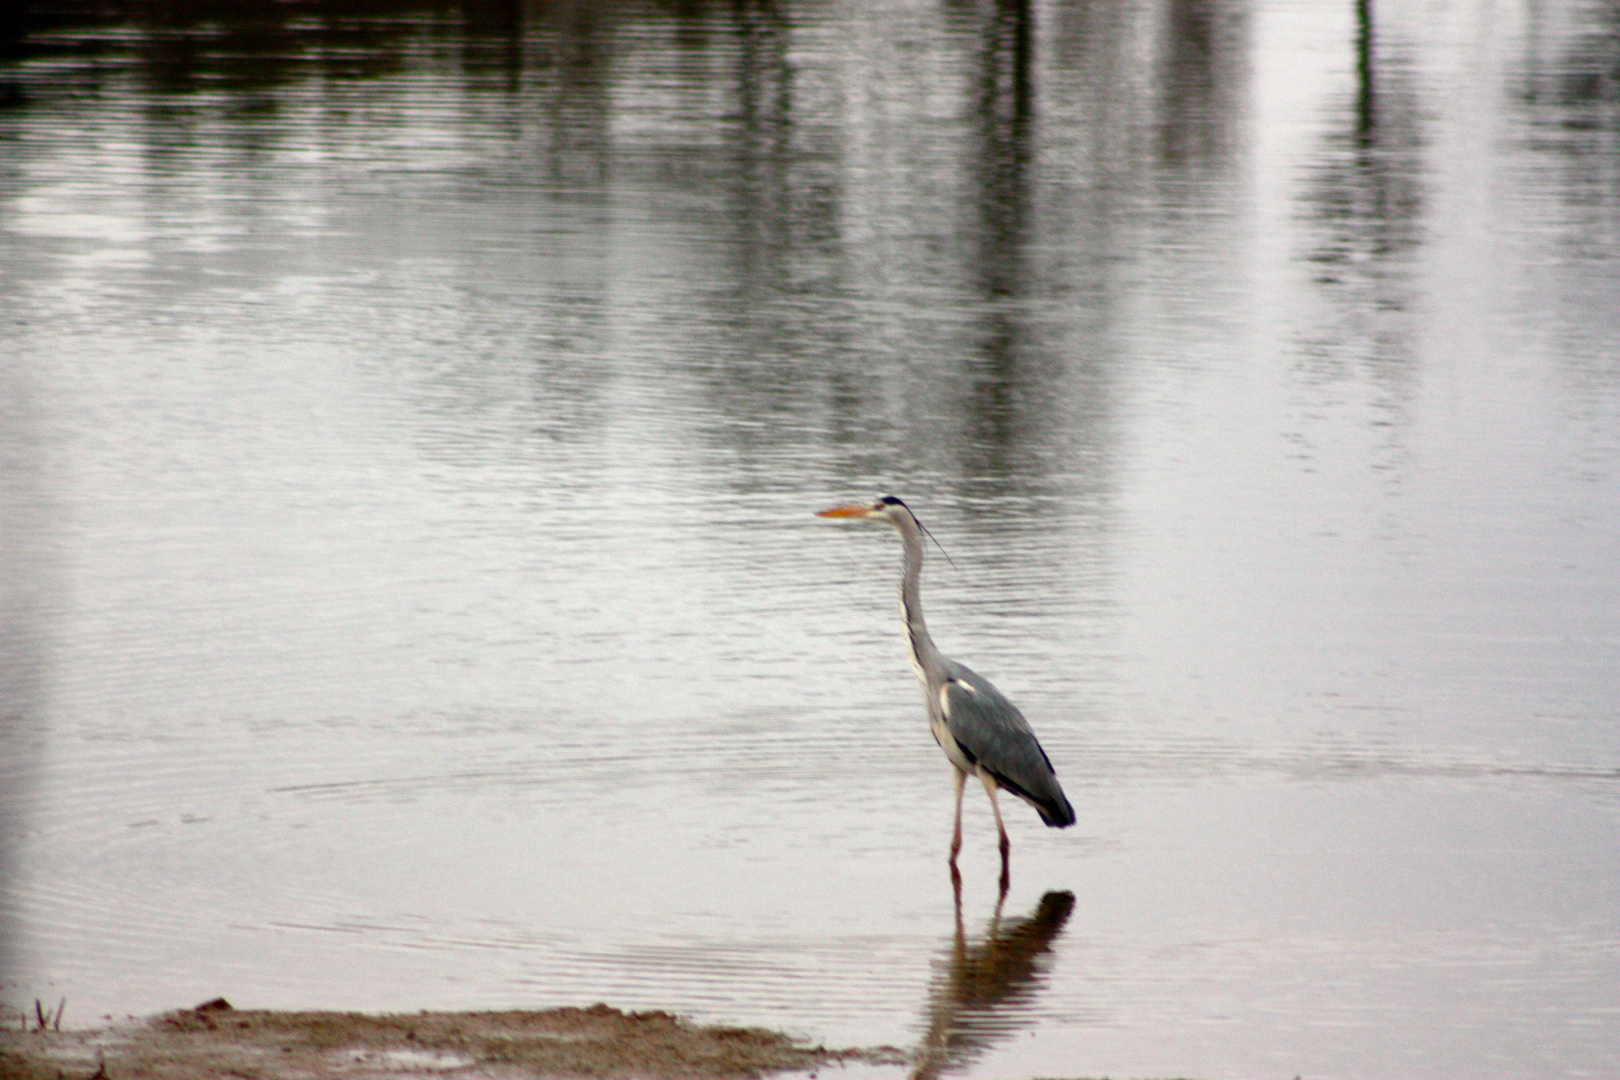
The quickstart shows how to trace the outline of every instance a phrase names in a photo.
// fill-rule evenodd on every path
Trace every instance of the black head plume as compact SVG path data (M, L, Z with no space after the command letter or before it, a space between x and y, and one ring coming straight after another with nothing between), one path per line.
M892 495L885 495L876 500L880 505L897 506L906 509L921 530L935 545L955 570L955 565L949 554L929 530L901 499Z

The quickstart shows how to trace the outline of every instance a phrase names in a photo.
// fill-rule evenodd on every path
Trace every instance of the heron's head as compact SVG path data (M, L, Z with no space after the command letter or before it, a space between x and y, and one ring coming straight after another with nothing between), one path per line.
M919 533L927 535L954 566L950 556L903 501L893 495L886 495L870 504L853 504L834 507L818 512L818 516L833 518L850 518L880 521L895 527L908 542Z
M819 516L833 518L857 518L883 521L892 525L896 524L904 517L915 519L908 507L896 496L887 495L870 504L854 504L834 507L817 512Z

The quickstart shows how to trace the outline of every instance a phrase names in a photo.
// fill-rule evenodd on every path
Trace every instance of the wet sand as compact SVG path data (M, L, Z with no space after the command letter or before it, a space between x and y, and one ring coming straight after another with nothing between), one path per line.
M7 1080L201 1080L229 1076L282 1080L412 1077L501 1078L717 1078L748 1077L858 1063L902 1065L907 1055L896 1048L834 1049L806 1045L766 1028L700 1027L663 1011L627 1013L606 1005L538 1011L436 1012L397 1015L239 1010L220 1000L145 1020L85 1031L22 1030L22 1025L0 1033L0 1078Z

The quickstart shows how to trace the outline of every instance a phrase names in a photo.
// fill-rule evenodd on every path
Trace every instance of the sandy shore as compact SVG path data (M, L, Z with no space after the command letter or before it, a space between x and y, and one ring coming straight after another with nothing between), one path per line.
M0 1033L0 1078L7 1080L210 1080L223 1077L287 1080L413 1077L494 1078L734 1078L855 1063L904 1064L907 1055L891 1047L834 1050L803 1045L780 1033L758 1028L699 1027L663 1011L628 1013L603 1005L548 1010L387 1015L239 1010L217 1000L194 1008L97 1030L65 1032L12 1029Z

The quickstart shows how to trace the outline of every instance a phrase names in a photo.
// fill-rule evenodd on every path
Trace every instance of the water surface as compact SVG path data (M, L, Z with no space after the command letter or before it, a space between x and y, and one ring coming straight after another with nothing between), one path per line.
M829 1043L916 1047L920 1072L938 1075L1579 1077L1620 1072L1620 274L1620 96L1614 16L1599 5L1181 3L566 6L367 4L348 12L267 3L23 20L0 68L0 274L5 412L5 1003L65 997L70 1024L227 998L239 1006L399 1010L609 1003L789 1029ZM894 602L895 537L812 517L824 505L893 491L909 500L952 557L929 562L923 595L939 645L996 681L1031 717L1081 819L1059 833L1012 804L1013 890L997 909L994 833L982 798L970 799L960 917L944 866L952 789L906 665Z

